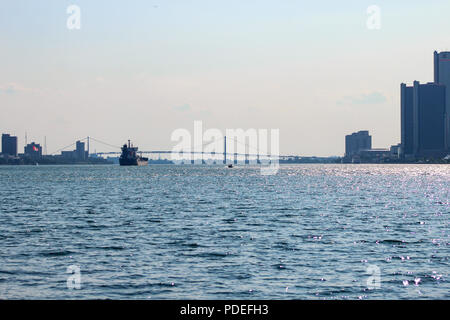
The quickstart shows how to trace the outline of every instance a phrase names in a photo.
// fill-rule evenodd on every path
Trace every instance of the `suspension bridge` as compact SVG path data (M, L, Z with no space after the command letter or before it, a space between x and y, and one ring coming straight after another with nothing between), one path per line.
M237 162L248 163L252 161L259 163L262 161L270 161L285 160L299 158L299 156L289 155L283 155L273 154L266 152L259 152L258 148L256 148L246 143L241 142L236 138L227 138L225 135L223 143L223 152L209 151L203 151L205 147L217 142L206 142L198 146L194 146L188 150L183 149L178 151L170 150L139 150L139 154L148 156L157 155L160 160L162 155L170 155L166 160L171 160L175 158L178 160L208 160L223 161L223 163ZM58 149L49 155L55 155L60 152L64 151L74 146L79 142L85 142L87 145L87 151L90 157L103 157L107 156L112 157L116 157L120 156L122 146L119 146L105 142L96 138L88 136L77 140L78 141ZM95 151L91 153L90 150L91 140L106 147L114 149L114 151ZM232 145L233 150L240 146L240 150L247 150L244 152L231 152L227 151L227 143ZM210 157L209 159L204 159L204 155Z

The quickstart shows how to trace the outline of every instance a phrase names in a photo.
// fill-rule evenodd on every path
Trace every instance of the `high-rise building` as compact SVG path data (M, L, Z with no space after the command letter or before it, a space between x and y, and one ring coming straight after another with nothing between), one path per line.
M401 86L401 158L411 157L414 155L413 142L414 144L413 135L413 87L402 83Z
M40 144L35 144L37 143L33 142L29 144L27 144L24 148L24 154L29 157L35 159L41 158L42 156L42 148Z
M446 86L446 97L445 120L445 140L446 150L450 152L450 52L440 52L434 51L434 82L438 84L442 84Z
M85 144L84 142L78 141L76 143L76 148L75 152L76 154L76 158L80 160L84 160L86 159Z
M413 90L413 152L416 157L438 157L445 156L446 143L445 132L446 96L446 85L434 83L421 84L417 81L414 81Z
M368 131L359 131L355 133L353 133L350 135L346 135L345 140L345 149L346 147L345 156L348 157L352 157L352 156L357 154L362 150L368 150L372 148L372 137L370 136Z
M11 136L8 134L2 134L2 154L7 155L13 156L17 156L17 150L18 140L16 136Z
M76 141L76 149L72 151L62 151L61 154L62 157L67 159L76 160L87 160L89 156L87 151L85 151L85 143L80 141Z
M415 80L413 86L401 85L401 157L406 158L438 157L445 156L450 150L450 52L439 52L434 51L434 83L421 84Z

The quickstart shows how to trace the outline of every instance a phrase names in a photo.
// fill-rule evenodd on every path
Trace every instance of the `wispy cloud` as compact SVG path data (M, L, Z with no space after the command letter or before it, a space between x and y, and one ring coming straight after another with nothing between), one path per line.
M175 111L184 112L189 111L191 108L189 104L184 104L182 105L173 107L173 108Z
M11 83L4 85L0 85L0 95L1 93L6 94L13 94L17 92L18 91L18 87L17 85L13 83Z
M381 104L387 101L387 99L382 93L378 92L373 92L371 93L358 95L356 96L346 96L339 100L337 102L338 105L358 105L377 104Z
M0 94L14 94L23 92L26 93L38 93L39 91L38 89L28 88L21 85L17 83L9 83L5 84L0 84Z

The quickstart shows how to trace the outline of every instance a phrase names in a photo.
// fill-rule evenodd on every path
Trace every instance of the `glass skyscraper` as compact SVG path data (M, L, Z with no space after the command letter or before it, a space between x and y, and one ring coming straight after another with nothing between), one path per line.
M446 97L445 120L445 140L446 150L450 152L450 52L440 52L434 51L434 82L440 84L446 85Z

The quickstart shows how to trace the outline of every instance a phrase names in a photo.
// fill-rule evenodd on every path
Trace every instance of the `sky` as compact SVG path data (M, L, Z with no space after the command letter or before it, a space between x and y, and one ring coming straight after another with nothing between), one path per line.
M26 131L28 139L42 144L46 136L48 154L87 135L117 146L130 139L142 150L171 150L176 143L171 140L171 133L182 127L193 132L195 120L203 121L203 129L280 129L280 154L328 156L344 154L344 135L360 130L370 130L374 147L385 148L400 142L400 82L428 82L433 80L433 51L450 51L450 36L449 1L363 1L235 0L132 0L128 1L86 0L59 1L55 0L0 0L0 131L19 136L19 152L23 152ZM67 9L71 4L80 7L80 29L67 29ZM371 4L380 7L380 29L368 29L368 8ZM110 151L114 149L92 142L91 151Z

